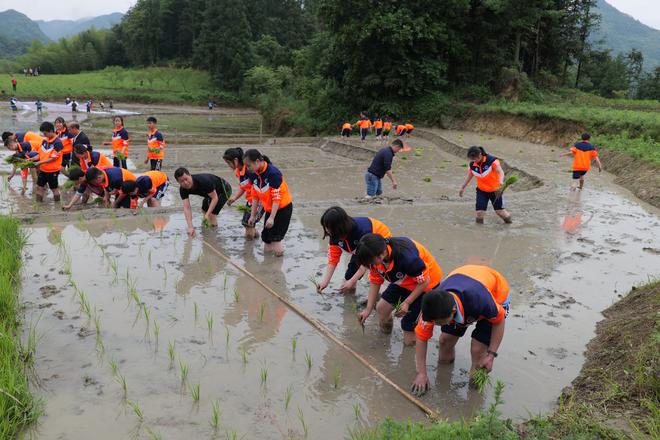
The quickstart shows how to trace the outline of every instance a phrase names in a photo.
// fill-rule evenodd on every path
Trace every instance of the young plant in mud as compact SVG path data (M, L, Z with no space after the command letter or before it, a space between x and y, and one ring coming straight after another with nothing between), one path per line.
M305 420L303 411L299 406L298 408L298 419L301 425L302 431L303 429L303 434L304 438L308 438L308 426Z
M335 389L337 389L340 383L341 379L341 369L338 367L336 367L333 372L333 385Z
M159 326L156 320L154 318L153 323L153 331L156 347L158 346L159 336Z
M312 367L312 357L310 353L306 351L305 356L305 361L308 371L310 371Z
M113 359L109 361L109 364L111 368L113 377L116 377L119 371L119 368L117 363L115 359Z
M259 307L259 322L263 324L263 320L265 311L265 304L261 303Z
M162 440L162 437L160 433L156 431L152 428L148 426L145 426L145 430L151 440Z
M401 306L402 302L401 298L398 298L398 299L394 307L393 312L394 315L398 314L401 310Z
M354 413L356 421L359 421L361 417L361 407L358 401L353 406Z
M195 301L194 304L194 322L197 323L198 319L198 313L199 315L198 306L196 302Z
M180 368L180 375L181 383L182 387L186 385L189 371L189 365L184 363L181 361L179 362Z
M315 276L314 275L310 275L308 278L308 280L315 288L318 292L320 286Z
M487 386L491 385L491 380L487 370L484 368L477 368L472 374L470 380L471 384L479 393L483 394Z
M170 362L169 367L171 370L173 367L176 353L175 352L175 341L170 341L168 344L168 354Z
M212 408L211 419L210 424L214 431L217 431L220 425L220 419L221 415L220 404L218 400L214 400L212 403Z
M141 408L137 402L130 401L126 401L127 405L133 410L133 412L141 423L144 419L144 415L141 409Z
M229 327L226 324L224 325L225 329L225 336L226 348L228 351L230 344L230 337L231 335Z
M284 405L285 411L289 411L288 410L293 394L293 386L289 385L285 391L284 401Z
M145 335L148 339L150 335L150 325L151 327L150 320L150 310L147 308L146 303L142 303L142 308L144 316L146 321L145 331Z
M223 289L226 293L227 288L228 278L226 273L224 273L223 288Z
M240 299L240 295L237 289L235 288L234 287L233 294L233 298L235 303L238 303Z
M266 361L264 361L260 370L261 385L265 387L268 377L268 366Z
M297 336L293 336L291 344L292 346L292 353L295 355L297 347Z
M213 316L211 312L207 312L206 316L207 328L210 334L212 332L214 320Z
M244 365L247 365L248 361L248 357L246 348L243 346L242 348L241 346L241 351L242 361Z
M117 372L115 376L115 379L120 386L121 386L123 393L123 399L127 399L127 384L125 376L119 372Z
M149 269L151 269L152 265L152 250L150 249L148 253L148 258L147 256L148 264Z
M201 385L198 383L191 387L191 396L194 402L198 403L200 399Z

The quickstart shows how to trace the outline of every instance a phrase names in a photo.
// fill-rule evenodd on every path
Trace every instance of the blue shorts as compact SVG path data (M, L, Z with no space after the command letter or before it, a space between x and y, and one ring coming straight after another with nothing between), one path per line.
M421 312L421 306L424 293L422 293L409 307L409 311L401 320L401 326L402 330L411 332L414 331L418 318ZM412 292L396 284L389 284L380 297L394 307L399 302L403 302Z
M587 171L588 170L584 170L576 171L574 170L572 174L572 178L575 179L579 179L585 175L586 175Z
M377 136L381 136L382 132L382 128L379 128L375 130L375 135Z
M367 171L365 174L365 180L367 192L367 195L372 197L374 196L381 195L383 191L382 186L382 179L371 173Z
M504 202L502 196L498 197L498 193L494 191L495 192L487 192L480 190L478 187L476 190L476 211L486 211L488 207L488 202L491 202L495 210L500 210L504 209Z
M365 128L360 128L360 133L362 141L363 140L365 139L368 133L369 129Z
M475 329L471 332L471 337L476 340L487 346L491 345L490 344L492 329L492 323L491 323L485 319L481 319L476 322ZM458 324L441 325L441 332L456 336L460 338L465 334L469 326ZM505 320L509 313L510 302L508 298L507 301L501 305L505 310Z
M265 211L264 212L263 206L260 205L257 211L256 217L254 223L255 224L250 226L249 221L251 214L251 209L252 205L248 202L245 206L250 209L248 210L250 211L245 211L242 218L241 223L244 227L254 227L260 220L263 216Z

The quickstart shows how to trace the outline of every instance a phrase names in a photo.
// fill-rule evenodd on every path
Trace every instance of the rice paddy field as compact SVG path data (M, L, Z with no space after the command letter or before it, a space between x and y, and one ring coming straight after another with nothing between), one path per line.
M319 219L325 208L340 204L352 215L376 217L386 223L395 235L408 236L426 245L446 273L465 263L490 264L505 275L512 287L511 309L504 340L490 380L504 382L502 413L516 421L551 410L562 389L577 375L600 313L634 285L647 281L660 266L660 212L613 183L612 175L590 173L583 193L569 193L569 167L549 147L470 132L425 129L406 140L413 148L395 159L396 192L385 182L385 197L376 203L362 201L366 158L383 143L378 141L340 143L338 138L275 138L262 131L260 115L250 110L220 109L213 112L191 107L115 104L134 140L131 146L131 169L143 171L145 116L156 115L167 142L164 170L171 176L178 165L223 176L236 188L234 176L221 159L224 148L237 145L260 148L283 172L293 194L294 212L282 259L264 254L262 242L244 240L238 208L223 208L218 230L200 228L200 200L192 200L198 236L188 238L176 184L171 187L161 207L132 213L88 207L65 213L51 201L37 206L28 194L20 195L18 180L0 185L0 210L22 221L28 237L24 252L21 293L24 309L24 337L35 340L30 390L43 401L43 416L24 433L34 439L106 439L248 438L253 439L344 438L389 416L399 420L425 421L426 415L356 357L301 316L301 310L405 391L415 377L414 348L405 347L397 320L392 335L381 334L373 315L362 330L356 316L366 302L367 280L360 281L356 295L342 296L331 292L339 286L345 257L325 295L317 294L311 279L322 276L328 244L323 242ZM472 189L462 200L457 191L466 174L464 157L450 152L478 142L526 176L506 190L506 203L514 218L512 226L501 224L490 211L482 228L474 224ZM437 333L429 346L430 392L421 399L441 417L456 420L474 415L493 403L493 387L485 383L483 394L468 387L469 336L460 340L454 365L438 364ZM77 115L95 146L110 138L110 114ZM10 129L34 129L39 119L28 110L12 115L0 112L0 123ZM66 110L52 104L45 119Z

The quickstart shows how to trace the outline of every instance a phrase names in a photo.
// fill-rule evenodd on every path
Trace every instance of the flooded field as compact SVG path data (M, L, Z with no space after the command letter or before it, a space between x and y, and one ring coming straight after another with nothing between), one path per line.
M385 222L396 235L410 236L426 245L447 273L463 263L489 263L506 276L512 287L511 313L492 376L505 383L503 414L516 419L550 410L560 392L579 372L585 347L603 310L636 284L656 275L660 262L660 214L614 184L607 173L590 172L584 192L569 193L569 164L548 147L471 133L444 131L428 132L463 146L478 144L543 182L541 186L508 191L506 202L515 222L504 226L491 211L482 227L473 223L473 188L460 199L457 191L466 174L465 159L449 153L421 132L407 141L414 149L395 158L394 170L400 185L396 192L384 181L386 198L379 203L363 203L365 161L343 151L317 148L313 139L272 139L262 133L261 149L283 171L293 194L294 214L283 259L263 254L261 242L244 241L239 211L225 207L217 231L202 231L199 237L188 238L175 184L161 207L136 216L91 207L65 214L50 202L39 206L18 192L20 181L2 182L0 208L25 219L30 235L24 272L25 321L37 334L34 391L45 398L45 414L30 434L37 439L84 439L93 426L96 438L233 438L345 438L351 431L389 416L402 419L424 420L424 413L265 289L262 283L302 308L404 389L408 389L415 373L414 349L405 347L398 324L391 336L381 334L372 315L363 334L355 316L366 300L367 284L363 279L355 296L317 295L308 278L323 271L327 255L318 219L325 208L338 203L354 216L373 216ZM235 186L235 179L220 157L227 145L259 143L260 118L256 114L231 110L215 113L160 107L125 109L144 113L127 120L127 130L142 131L145 114L162 113L162 128L168 145L163 169L171 175L177 166L220 174ZM429 368L432 388L422 401L450 419L470 416L491 402L490 391L483 396L468 388L469 336L459 342L454 365L437 365L437 342L430 343ZM81 125L99 145L111 125L95 116ZM1 114L3 126L35 129L35 120ZM141 170L144 146L136 146L130 153L136 168ZM328 291L340 285L341 266ZM371 141L364 148L375 149L381 144ZM178 143L168 128L177 126L177 133Z

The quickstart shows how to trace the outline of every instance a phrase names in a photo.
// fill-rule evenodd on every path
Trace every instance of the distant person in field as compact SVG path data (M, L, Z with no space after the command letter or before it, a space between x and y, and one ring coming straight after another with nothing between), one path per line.
M92 107L92 101L90 100L89 99L86 103L86 111L87 113L91 113Z
M349 123L351 122L345 122L342 126L341 135L342 137L346 137L348 138L351 136L352 132L352 124Z
M255 226L264 215L264 209L260 204L253 224L249 223L253 203L259 204L259 199L252 193L252 180L256 176L248 170L243 160L244 154L242 148L236 147L227 149L224 153L223 158L225 162L233 171L238 180L239 190L228 199L227 204L230 206L238 200L245 194L246 201L245 208L241 222L245 229L246 238L250 240L255 239L259 236Z
M329 238L328 260L324 277L318 282L317 289L320 294L328 286L339 263L343 252L351 255L344 277L344 281L337 291L342 294L354 293L358 282L369 268L359 265L355 252L361 238L366 234L374 233L386 238L391 237L391 232L385 224L374 218L364 217L350 217L342 207L335 206L327 209L323 214L320 221L324 235L322 239Z
M38 98L37 101L35 103L37 114L42 114L43 104Z
M249 171L254 174L251 191L255 199L259 200L266 213L264 219L264 227L261 233L261 239L265 243L264 252L272 252L278 257L283 255L284 251L282 242L289 228L293 210L292 198L285 180L280 170L271 163L267 156L255 149L250 149L245 152L243 159ZM255 225L260 206L253 202L250 218L248 224Z
M155 170L160 171L162 167L162 163L164 158L165 143L161 132L157 128L157 119L154 117L147 117L147 126L149 131L147 135L147 151L146 158L144 162L145 164L150 163L150 170L153 171Z
M142 208L145 204L149 207L158 207L168 188L170 183L168 177L164 172L156 170L146 172L133 180L125 180L123 183L117 199L115 203L120 204L125 197L131 198L131 208L136 209ZM136 204L133 202L142 199Z
M74 99L71 103L71 111L75 113L76 112L78 111L78 102Z
M414 128L413 124L411 123L406 123L405 125L406 131L406 135L410 135L413 132Z
M468 167L468 173L464 182L459 191L459 196L463 197L465 189L474 176L477 182L476 195L476 223L483 224L489 201L493 206L496 213L505 223L509 224L512 222L511 215L505 208L502 194L498 191L503 185L505 175L499 160L494 156L487 153L483 147L475 146L471 146L468 150L467 155L470 160Z
M214 101L210 99L208 101L208 110L213 110L215 105Z
M396 190L398 185L397 181L392 172L392 164L395 154L403 150L404 146L402 140L395 139L390 146L382 148L377 152L365 174L366 192L366 198L370 199L374 197L381 196L383 192L382 185L382 180L386 175L391 180L393 189Z
M109 109L112 110L113 110L114 105L113 104L113 100L110 100L109 103Z
M360 115L359 120L355 123L359 128L360 133L361 141L364 142L369 131L372 126L372 123L368 116L363 111Z
M127 168L127 160L129 152L129 144L130 140L129 135L124 126L124 122L122 116L114 116L113 119L114 128L111 142L104 142L103 145L111 145L113 152L113 166L118 167L120 166L125 169Z
M374 116L374 120L373 127L376 140L380 140L382 135L383 127L383 121L378 113Z
M68 97L66 97L65 100L65 105L67 105L67 106L71 103L71 99Z
M392 129L392 123L391 118L387 117L386 117L383 123L383 129L382 138L385 139L389 138L390 133Z
M398 124L394 126L395 134L398 137L405 136L407 133L407 128L405 124Z
M15 112L18 110L17 103L18 102L16 98L15 97L11 97L10 100L10 104L11 110Z
M478 265L465 265L454 270L434 289L426 293L421 303L421 318L415 327L416 343L416 356L417 374L412 385L413 392L418 395L424 394L429 389L429 381L426 368L428 342L433 334L434 326L440 326L441 332L439 340L439 363L453 363L456 356L455 347L460 338L464 336L469 326L476 324L471 334L471 359L470 376L479 368L484 368L490 372L504 336L506 319L509 313L510 301L508 282L502 275L490 267Z
M63 146L54 125L49 122L43 122L40 127L44 139L38 149L38 158L31 159L36 162L35 165L38 169L37 176L36 201L43 202L47 185L52 192L54 201L60 202L60 192L58 186L58 179L62 164L62 154Z
M11 83L12 85L13 92L16 92L17 90L17 81L15 77L12 77Z
M590 133L586 132L581 135L581 141L576 142L569 150L570 151L561 154L560 157L573 155L571 190L583 189L585 176L591 167L591 163L595 160L600 173L602 170L602 165L598 156L598 153L595 147L590 141Z
M57 117L55 120L55 126L57 134L61 141L63 146L62 155L62 168L66 169L69 167L73 150L73 136L69 131L65 120L61 117Z
M174 176L180 186L179 190L180 196L183 202L184 214L188 228L188 235L192 237L195 233L192 216L192 210L189 198L191 194L203 197L202 210L207 224L211 227L218 227L218 222L217 217L232 193L231 185L221 177L209 173L191 174L185 167L180 167L175 172Z
M362 326L375 308L381 331L389 335L393 328L393 313L401 319L401 326L404 336L404 345L410 346L415 344L415 326L421 311L421 306L425 293L437 287L442 278L442 270L432 254L421 244L406 237L393 237L385 238L378 234L368 232L360 240L356 251L357 263L370 269L369 279L370 283L367 305L358 317ZM380 295L380 288L387 281L388 285Z

